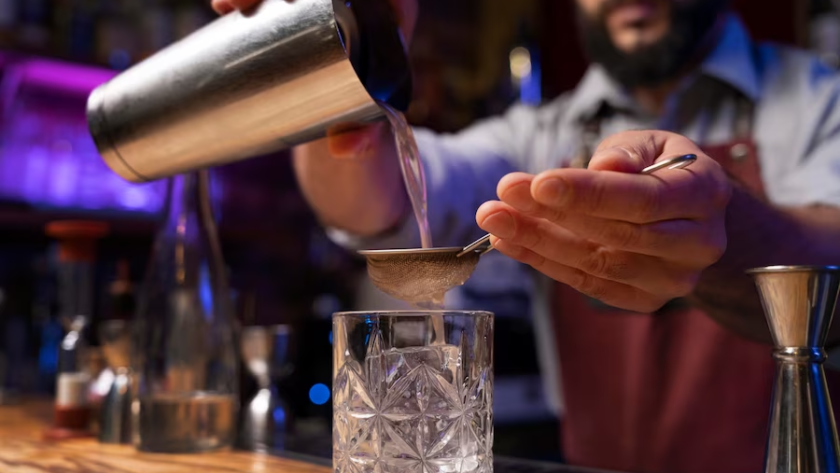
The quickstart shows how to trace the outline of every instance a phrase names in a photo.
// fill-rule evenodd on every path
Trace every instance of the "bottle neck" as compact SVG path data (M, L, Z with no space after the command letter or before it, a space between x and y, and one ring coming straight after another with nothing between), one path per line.
M219 266L220 270L224 268L217 228L211 203L210 179L208 169L175 176L169 179L167 197L167 216L163 231L170 238L174 237L175 245L182 250L176 250L176 265L186 264L184 260L185 248L200 241L202 245L206 245L205 250L209 252L209 257ZM224 275L219 274L220 282L225 282ZM178 274L183 275L186 271L179 271Z
M166 200L167 215L165 224L170 228L177 228L184 225L184 221L188 216L192 215L199 219L200 224L207 226L215 231L215 220L212 206L210 176L207 170L200 171L177 175L169 179Z
M168 180L167 199L167 215L166 220L167 226L173 228L178 226L179 222L188 214L199 210L199 203L201 199L199 193L199 179L197 173L188 173L174 176Z

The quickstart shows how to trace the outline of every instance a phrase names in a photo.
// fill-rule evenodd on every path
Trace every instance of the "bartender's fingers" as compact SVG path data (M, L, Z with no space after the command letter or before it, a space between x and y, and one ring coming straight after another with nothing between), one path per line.
M524 173L514 173L500 180L497 192L500 198L523 211L543 216L553 211L576 212L597 217L643 223L674 219L699 218L718 212L725 208L731 195L731 185L720 165L703 153L689 139L671 133L655 131L645 132L634 131L616 134L604 140L592 159L589 169L557 169L546 171L535 177ZM685 154L694 154L698 158L689 169L662 169L651 175L640 175L641 171L651 164ZM530 190L531 198L524 194L526 189Z
M234 10L246 10L261 2L263 0L212 0L211 4L213 9L219 14L222 15L226 14Z
M707 155L694 143L686 137L674 133L653 130L649 131L630 131L611 135L600 143L587 169L601 172L588 175L589 182L582 174L570 174L567 180L552 175L552 171L536 177L531 188L536 201L549 205L556 201L582 209L591 208L594 216L622 219L619 215L629 215L623 219L640 223L677 218L690 218L700 212L713 213L726 207L732 192L729 180L721 166ZM688 169L662 169L649 176L638 176L643 169L658 162L682 155L696 155L696 160ZM623 196L627 201L626 205L612 208L610 196L622 195L620 185L625 185ZM687 209L681 216L679 208ZM562 192L565 184L567 192Z
M728 180L721 184L714 179L694 174L692 170L661 170L654 176L625 174L616 172L596 172L578 169L557 169L535 176L523 173L512 173L502 178L497 187L497 194L501 200L530 215L549 218L558 213L575 213L636 223L645 223L676 219L703 218L724 208L728 202L730 190Z
M690 169L702 169L717 163L707 157L697 145L687 138L681 135L669 132L656 130L642 130L640 131L627 131L611 135L600 142L588 166L588 170L605 171L615 171L625 173L638 173L665 157L671 157L692 154L698 156L698 161L692 165Z
M725 176L719 177L712 170L692 169L662 170L655 175L643 175L606 171L596 171L573 169L562 169L547 171L535 177L531 184L531 194L536 202L556 212L573 212L603 218L620 220L637 223L645 223L675 219L703 218L726 207L731 190Z
M705 266L715 263L721 256L726 247L726 232L721 230L724 224L722 215L720 224L710 224L706 221L677 219L644 224L636 224L622 221L605 219L576 214L557 213L549 221L571 231L580 237L620 250L658 257L690 264Z
M213 9L216 13L220 15L224 15L234 10L233 6L232 6L228 0L212 0L211 5Z
M662 307L671 298L660 296L655 296L635 287L597 277L580 270L550 260L528 249L504 240L495 240L494 244L497 250L510 257L529 265L549 277L557 281L568 285L586 295L612 306L623 309L643 313L650 313Z
M492 240L501 240L525 248L549 261L580 270L592 276L629 285L653 294L667 294L674 297L686 295L692 291L696 283L695 271L684 262L674 263L655 257L608 247L579 236L547 220L528 217L500 202L488 202L479 209L476 218L481 228L495 236Z
M576 208L560 209L542 205L533 198L530 192L532 177L521 173L505 176L500 184L500 200L525 215L548 220L573 232L581 237L622 250L700 264L710 264L717 261L726 245L726 236L723 230L725 214L721 212L695 219L676 219L656 221L649 223L635 223L620 219L607 219L578 212Z

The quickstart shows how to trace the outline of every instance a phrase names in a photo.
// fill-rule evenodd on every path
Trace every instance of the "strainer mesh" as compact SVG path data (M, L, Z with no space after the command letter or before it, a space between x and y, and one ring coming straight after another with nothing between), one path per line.
M456 250L451 252L426 252L382 253L366 254L368 275L375 286L392 297L421 308L426 308L430 305L440 305L445 293L453 288L464 284L473 273L480 257L479 253L471 252L458 258Z

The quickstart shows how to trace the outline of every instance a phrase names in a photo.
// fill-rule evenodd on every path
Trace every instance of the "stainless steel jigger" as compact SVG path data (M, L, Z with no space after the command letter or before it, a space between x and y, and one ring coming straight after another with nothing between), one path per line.
M833 318L840 285L840 267L782 266L753 269L749 271L756 283L775 345L776 372L765 462L765 473L840 473L840 449L838 435L822 364L827 357L823 347Z

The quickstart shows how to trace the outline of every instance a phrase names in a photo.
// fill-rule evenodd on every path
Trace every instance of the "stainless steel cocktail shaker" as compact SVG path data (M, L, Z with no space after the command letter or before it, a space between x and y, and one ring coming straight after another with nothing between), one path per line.
M104 160L120 176L134 182L153 180L283 149L323 137L331 126L372 122L383 117L378 100L405 111L411 98L411 74L404 43L388 0L266 0L252 11L229 13L133 67L96 89L88 99L88 120L92 136Z

